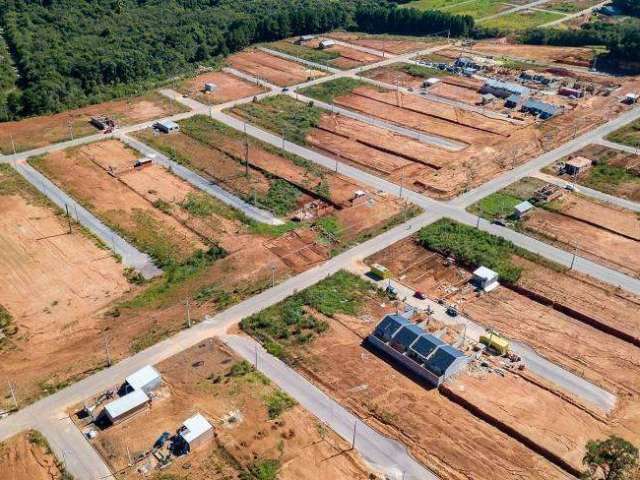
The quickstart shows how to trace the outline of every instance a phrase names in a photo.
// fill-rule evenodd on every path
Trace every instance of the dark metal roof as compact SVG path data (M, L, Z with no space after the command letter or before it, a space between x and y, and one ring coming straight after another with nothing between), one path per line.
M410 324L409 320L399 315L386 315L383 319L378 325L375 330L374 334L378 337L386 341L388 341L396 332L400 328L405 325Z
M393 338L393 342L403 346L405 350L421 335L425 332L422 329L416 325L410 324L402 327L398 332Z
M448 368L459 358L465 356L462 352L447 344L446 345L440 346L429 360L425 364L425 368L426 368L437 376L443 375Z
M416 353L420 355L425 358L429 356L438 346L442 345L446 345L446 343L434 336L430 334L424 334L418 339L411 349Z
M554 115L557 111L557 107L554 105L530 98L524 103L523 108L543 113L550 115Z

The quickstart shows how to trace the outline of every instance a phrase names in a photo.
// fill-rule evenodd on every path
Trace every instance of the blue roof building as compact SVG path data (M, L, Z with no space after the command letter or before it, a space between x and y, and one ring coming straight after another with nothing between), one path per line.
M410 324L410 321L406 318L399 315L386 315L383 320L379 323L374 331L374 335L386 342L389 342L393 336L402 326Z
M462 352L447 344L439 347L429 358L425 364L425 367L435 375L439 377L446 376L446 373L452 369L457 370L455 367L457 362L464 361L466 357Z
M512 95L524 96L528 96L530 92L529 88L517 84L494 79L487 79L479 92L483 94L490 93L501 98L506 98Z
M438 338L430 334L423 333L423 334L412 346L410 350L409 355L417 361L424 363L431 353L439 347L447 344Z
M409 349L409 348L416 340L419 337L424 333L424 330L417 326L418 325L410 324L402 327L394 336L391 341L392 346L397 349L404 352Z

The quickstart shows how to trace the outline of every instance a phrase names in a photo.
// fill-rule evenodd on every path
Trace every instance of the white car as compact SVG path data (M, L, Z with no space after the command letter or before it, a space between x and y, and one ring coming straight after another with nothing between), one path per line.
M564 188L569 191L574 192L579 192L579 190L575 184L566 184Z

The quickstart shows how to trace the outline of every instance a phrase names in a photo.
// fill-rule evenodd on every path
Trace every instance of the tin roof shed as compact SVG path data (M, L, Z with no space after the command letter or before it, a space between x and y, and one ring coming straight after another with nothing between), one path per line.
M199 438L209 432L213 429L212 425L206 420L206 418L199 413L198 413L184 421L183 427L180 431L180 436L189 444L191 444Z
M113 422L151 401L144 391L140 390L134 390L134 391L115 400L107 404L104 408L104 410L111 421Z
M162 380L160 373L153 367L148 365L126 377L125 382L134 390L142 390L148 393L149 391L158 387Z

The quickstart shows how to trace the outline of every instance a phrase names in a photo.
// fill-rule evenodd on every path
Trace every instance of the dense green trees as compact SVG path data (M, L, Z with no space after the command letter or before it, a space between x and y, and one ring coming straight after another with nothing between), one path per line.
M473 20L442 13L398 9L395 4L373 0L105 0L0 0L0 24L19 73L17 77L7 61L5 44L0 44L0 114L12 118L57 111L132 93L149 87L151 83L188 72L197 66L215 63L223 56L255 42L269 41L293 35L328 31L337 27L356 28L361 21L365 31L416 34L425 34L451 29L452 35L463 34L469 30Z

